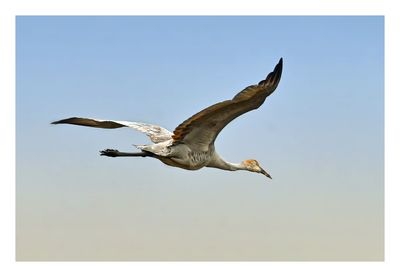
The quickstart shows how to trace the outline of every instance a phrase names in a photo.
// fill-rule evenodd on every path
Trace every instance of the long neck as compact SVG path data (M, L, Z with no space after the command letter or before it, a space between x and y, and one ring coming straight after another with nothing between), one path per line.
M246 170L246 168L240 163L232 163L225 161L225 168L221 168L223 169L232 171L241 170Z
M226 161L222 158L216 153L215 153L212 160L210 162L207 166L208 167L213 167L225 170L233 171L240 170L246 170L242 163L231 163Z

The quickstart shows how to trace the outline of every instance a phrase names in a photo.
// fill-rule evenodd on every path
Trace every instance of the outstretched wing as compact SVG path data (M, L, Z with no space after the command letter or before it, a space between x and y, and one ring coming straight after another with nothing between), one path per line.
M194 148L206 150L215 140L220 131L230 122L237 117L251 110L259 108L265 100L277 87L281 77L283 64L282 57L275 67L273 72L269 73L265 80L263 80L256 85L249 86L237 94L233 99L220 102L205 109L194 115L179 125L174 131L172 137L176 143L182 142Z
M165 141L170 140L173 134L169 131L162 127L155 125L145 123L131 122L125 121L103 120L87 118L72 117L70 118L52 122L52 124L71 124L84 126L91 127L112 129L117 128L125 127L129 127L144 133L149 137L152 142L157 143Z

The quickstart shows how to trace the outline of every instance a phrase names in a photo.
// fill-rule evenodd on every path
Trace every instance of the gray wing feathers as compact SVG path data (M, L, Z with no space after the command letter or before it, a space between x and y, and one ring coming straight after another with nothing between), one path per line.
M144 133L150 138L152 142L157 143L169 140L172 138L173 133L164 128L160 126L144 123L133 122L123 121L116 121L116 122Z
M165 141L170 140L173 134L165 128L155 125L144 123L132 122L126 121L122 121L106 120L86 118L73 117L53 122L51 124L70 124L90 127L111 129L124 127L128 127L144 133L149 137L152 142L157 143Z

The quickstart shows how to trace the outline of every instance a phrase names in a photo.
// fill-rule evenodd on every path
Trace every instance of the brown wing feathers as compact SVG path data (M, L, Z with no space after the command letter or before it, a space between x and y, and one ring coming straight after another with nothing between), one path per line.
M70 117L72 118L69 118L53 122L51 123L54 124L70 124L84 126L102 128L107 128L111 129L125 127L125 125L120 124L116 122L110 121L101 121L92 119L75 117Z
M189 133L196 122L201 120L202 121L207 120L207 116L208 117L212 116L213 112L218 110L224 107L229 104L232 100L225 100L227 101L220 102L209 107L194 115L188 119L175 128L172 138L176 141L182 140L185 136ZM210 124L214 124L211 121Z
M269 73L265 79L259 82L258 85L252 85L246 88L237 94L232 100L248 99L253 97L254 95L259 93L261 91L261 95L265 97L265 98L271 94L276 88L280 80L280 79L282 72L283 62L282 58L281 58L278 63L275 67L273 71Z
M260 81L257 85L253 85L246 88L234 96L233 100L227 100L213 105L203 110L186 120L177 127L176 128L172 137L175 142L182 141L188 133L190 133L195 126L209 124L209 129L214 127L219 123L214 120L209 120L214 117L226 113L225 120L226 122L220 126L219 131L215 134L216 136L225 125L238 116L253 109L257 109L276 88L280 80L282 72L282 57L276 66L275 66L274 71L268 74L265 80Z

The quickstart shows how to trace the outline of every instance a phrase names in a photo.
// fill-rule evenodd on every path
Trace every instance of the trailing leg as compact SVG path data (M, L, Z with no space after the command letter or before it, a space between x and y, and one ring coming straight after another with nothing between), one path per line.
M100 155L102 156L113 157L142 157L153 156L148 152L139 152L133 153L125 152L121 152L117 150L113 149L108 149L100 151Z

